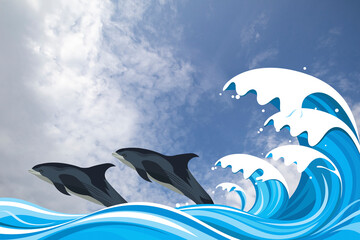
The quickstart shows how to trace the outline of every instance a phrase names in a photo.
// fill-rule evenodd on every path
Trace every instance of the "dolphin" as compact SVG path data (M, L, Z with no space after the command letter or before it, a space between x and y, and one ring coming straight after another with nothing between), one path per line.
M81 168L73 165L62 163L45 163L34 166L29 172L43 180L54 185L57 190L66 195L72 194L98 204L106 206L106 207L127 202L126 200L120 196L118 192L111 186L105 178L105 173L108 168L115 166L115 165L108 163L94 166L87 168Z
M118 150L114 153L112 155L128 166L136 170L139 175L145 180L151 182L152 180L178 193L185 195L197 204L213 204L213 201L207 193L196 180L188 169L188 163L191 158L198 157L195 153L189 153L172 156L167 156L150 150L138 148L126 148Z

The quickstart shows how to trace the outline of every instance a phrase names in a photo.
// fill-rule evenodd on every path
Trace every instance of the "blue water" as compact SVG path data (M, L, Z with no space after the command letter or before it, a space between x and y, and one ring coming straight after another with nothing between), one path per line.
M111 207L86 215L75 215L59 213L51 211L22 200L4 198L0 199L0 239L155 239L315 239L360 239L360 173L357 172L360 167L360 156L358 146L358 136L352 118L346 110L343 103L336 101L336 97L322 92L317 91L302 99L301 108L324 112L344 123L346 127L331 127L313 147L309 145L309 135L315 134L314 126L308 126L310 130L299 133L297 137L300 145L313 149L323 154L327 159L318 158L313 160L301 174L301 179L293 195L289 196L285 186L281 181L274 179L263 181L256 179L266 173L266 169L256 169L247 180L252 181L256 194L254 206L247 212L241 209L220 205L195 205L173 208L157 204L147 203L131 203ZM315 118L307 124L319 124L326 125L325 119ZM303 119L301 115L297 121L286 127L290 130L297 127ZM280 101L271 101L279 110L283 100L279 95ZM234 90L238 81L224 90ZM285 87L280 91L292 91ZM262 89L253 89L259 94ZM301 81L302 74L296 81ZM299 74L294 71L290 74ZM243 195L242 202L246 201Z

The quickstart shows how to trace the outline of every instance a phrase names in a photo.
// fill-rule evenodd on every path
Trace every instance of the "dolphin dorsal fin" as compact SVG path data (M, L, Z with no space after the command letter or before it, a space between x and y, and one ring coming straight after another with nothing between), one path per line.
M105 178L105 172L106 172L108 168L116 166L114 164L108 163L104 163L106 164L102 164L94 166L87 168L87 172L93 176L97 176L103 178Z
M180 165L185 166L183 165L187 166L189 161L193 158L196 157L198 157L199 156L193 153L185 153L187 154L183 154L175 155L170 157L171 161L175 166Z

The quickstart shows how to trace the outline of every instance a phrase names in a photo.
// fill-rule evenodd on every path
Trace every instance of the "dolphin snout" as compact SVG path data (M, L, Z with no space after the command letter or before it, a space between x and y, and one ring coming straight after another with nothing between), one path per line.
M111 156L113 156L118 159L122 161L125 160L124 157L115 152L111 154L113 155Z
M31 169L29 170L28 171L28 172L34 175L41 175L39 172L32 169Z

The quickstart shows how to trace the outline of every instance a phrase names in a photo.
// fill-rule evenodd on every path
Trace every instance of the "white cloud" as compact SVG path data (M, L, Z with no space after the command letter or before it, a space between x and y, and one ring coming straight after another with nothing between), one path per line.
M266 26L269 20L268 16L267 16L263 13L261 14L260 14L258 18L257 18L252 22L244 27L241 32L241 37L240 35L241 43L242 45L246 45L249 44L254 41L255 42L259 40L261 36L260 31L264 29Z
M334 27L330 29L329 32L330 34L335 35L341 35L342 33L342 29L339 27Z
M359 71L341 72L333 73L329 72L334 68L336 68L336 63L332 57L329 59L323 59L315 61L311 66L312 72L311 74L323 81L327 82L330 85L336 90L345 98L346 98L345 94L357 94L360 92L358 88L354 87L359 83L360 75Z
M3 117L0 121L0 157L3 166L0 170L0 196L5 197L15 197L30 201L55 210L67 212L82 212L97 209L97 206L80 199L63 195L54 188L27 173L27 170L36 164L44 162L65 162L85 167L105 162L115 162L110 153L118 148L133 146L146 147L161 151L175 151L178 147L168 133L182 120L176 113L178 107L184 104L195 104L197 97L187 95L193 84L191 75L194 70L188 62L176 58L172 44L158 46L155 39L149 39L138 30L139 26L148 24L144 19L150 5L141 1L121 1L116 9L111 2L97 1L78 1L66 2L29 1L21 3L7 1L0 5L0 28L5 37L0 38L0 77L2 81L0 109ZM106 176L123 197L130 201L150 201L173 205L180 199L184 202L188 199L154 184L146 183L132 170L118 163L116 168L110 168ZM10 22L11 28L3 22Z
M341 37L342 29L338 27L334 27L329 29L327 33L320 37L317 41L317 48L321 50L327 49L328 51L327 55L322 54L323 57L317 57L314 62L310 66L311 74L328 83L336 89L340 93L344 96L349 93L352 94L358 94L359 92L358 88L354 87L359 81L360 74L357 70L349 71L335 71L335 73L331 70L338 69L338 62L339 54L336 50L336 46L338 43L339 37Z
M322 61L318 60L314 62L311 67L313 72L312 73L314 76L319 78L320 79L328 74L331 67L332 63L328 62L329 63L325 63Z
M330 29L329 30L326 35L324 35L319 38L317 48L334 48L337 42L337 38L342 34L342 29L338 27L334 27Z
M251 61L249 64L249 69L252 69L258 67L260 64L269 59L273 59L274 57L278 55L278 50L276 49L269 49L256 55L255 56Z

